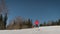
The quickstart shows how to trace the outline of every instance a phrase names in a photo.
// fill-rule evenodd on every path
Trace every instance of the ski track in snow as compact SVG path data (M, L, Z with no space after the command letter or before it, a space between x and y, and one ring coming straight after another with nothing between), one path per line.
M27 29L15 30L0 30L0 34L60 34L60 26L46 26L48 27L44 27L34 28Z

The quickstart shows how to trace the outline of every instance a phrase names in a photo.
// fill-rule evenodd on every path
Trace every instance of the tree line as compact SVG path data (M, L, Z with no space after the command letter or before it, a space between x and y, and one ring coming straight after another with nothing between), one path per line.
M4 15L4 17L1 13L0 16L0 30L9 29L21 29L28 28L32 28L33 25L34 27L36 26L32 24L32 19L28 18L30 19L24 19L20 17L18 17L13 20L12 19L12 23L11 21L10 24L6 27L8 16L7 18L7 14ZM60 19L57 20L59 21L52 21L47 23L45 22L39 25L42 26L51 26L60 25Z
M15 18L11 23L10 21L10 23L7 27L7 29L21 29L28 28L32 28L32 24L33 26L32 21L31 19L24 19L20 17Z
M43 24L40 24L40 26L55 26L60 25L60 19L57 20L59 21L52 21L49 23L44 22Z

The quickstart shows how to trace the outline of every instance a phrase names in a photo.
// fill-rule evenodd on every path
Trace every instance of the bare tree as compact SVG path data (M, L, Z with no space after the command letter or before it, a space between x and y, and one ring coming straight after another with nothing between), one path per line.
M8 29L22 29L23 23L23 19L19 16L17 17L15 17L12 22L12 24L10 23L11 24L7 26L9 26Z

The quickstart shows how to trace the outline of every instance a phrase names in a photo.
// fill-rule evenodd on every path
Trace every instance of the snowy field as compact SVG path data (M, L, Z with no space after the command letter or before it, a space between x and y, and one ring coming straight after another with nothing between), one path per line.
M0 34L60 34L60 26L49 26L47 27L43 27L35 28L27 29L15 30L0 30Z

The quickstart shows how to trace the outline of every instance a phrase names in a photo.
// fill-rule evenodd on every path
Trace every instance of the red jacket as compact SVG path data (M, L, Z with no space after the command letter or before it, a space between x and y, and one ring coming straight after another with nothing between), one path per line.
M35 25L38 25L39 23L39 21L37 19L35 22Z

